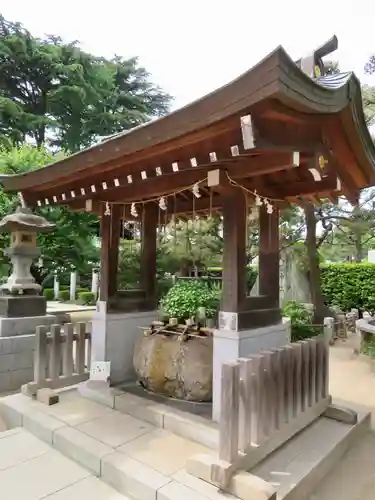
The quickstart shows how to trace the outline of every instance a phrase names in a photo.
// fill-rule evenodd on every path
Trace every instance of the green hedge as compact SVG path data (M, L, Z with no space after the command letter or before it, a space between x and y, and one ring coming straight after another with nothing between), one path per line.
M59 293L59 300L63 302L68 301L69 301L70 297L70 293L69 290L60 290Z
M43 294L45 298L46 296L47 301L51 301L54 300L54 290L50 288L46 288L43 290Z
M363 311L375 312L375 264L367 263L338 263L340 264L321 265L321 278L322 290L326 300L327 304L337 306L344 311L350 311L351 308L357 308Z
M95 305L96 301L96 298L94 293L87 291L83 291L78 294L78 303L82 305Z

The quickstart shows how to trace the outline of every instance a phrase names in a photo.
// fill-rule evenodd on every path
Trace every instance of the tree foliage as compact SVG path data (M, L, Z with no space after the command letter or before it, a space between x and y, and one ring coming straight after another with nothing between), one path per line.
M214 217L207 218L196 218L192 220L171 222L166 229L161 242L159 253L159 265L164 268L169 268L171 272L179 271L183 276L188 274L194 268L199 268L213 266L221 264L222 243L222 237L220 236L221 222L220 218Z
M98 251L93 237L98 231L98 219L94 214L71 212L66 207L45 208L39 210L40 214L56 225L55 230L51 233L39 234L38 243L42 250L41 260L34 264L33 271L38 282L42 283L56 271L60 272L69 271L74 268L81 272L87 270L91 263L96 264L98 260ZM52 161L56 158L44 148L37 148L30 145L24 145L10 150L0 149L0 174L11 174L28 171L32 169L39 168ZM14 211L20 202L16 195L7 193L0 186L0 218ZM3 249L8 245L9 235L0 233L0 244ZM7 268L7 260L2 254L0 264L4 273Z
M118 56L108 59L94 56L83 51L76 41L67 44L58 36L47 36L42 39L36 38L20 24L7 21L0 15L0 144L10 141L18 145L31 138L38 147L46 143L68 151L73 152L92 144L100 137L111 135L143 123L153 116L160 116L168 110L170 97L157 86L150 82L147 71L139 66L136 57L128 60Z

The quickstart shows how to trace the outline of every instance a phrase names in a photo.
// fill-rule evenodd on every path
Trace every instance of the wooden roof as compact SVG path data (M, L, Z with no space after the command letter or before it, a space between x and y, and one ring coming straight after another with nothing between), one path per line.
M235 80L187 106L159 119L114 136L67 158L38 170L18 175L0 177L5 190L22 192L24 198L30 206L64 204L74 209L85 209L85 200L92 199L94 208L103 201L128 204L175 192L206 178L208 170L222 169L234 180L251 191L255 190L265 197L297 202L303 197L316 202L321 198L329 197L333 200L344 193L350 201L355 202L360 189L375 184L375 149L365 123L362 107L360 83L352 72L314 79L305 74L280 46L254 67ZM202 184L202 198L196 201L195 210L207 209L208 204L220 206L220 193L213 199ZM174 202L174 212L188 212L192 202L191 193L187 191L178 195Z

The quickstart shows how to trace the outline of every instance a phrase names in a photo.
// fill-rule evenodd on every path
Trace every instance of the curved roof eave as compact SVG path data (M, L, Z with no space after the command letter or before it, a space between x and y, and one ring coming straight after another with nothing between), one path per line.
M360 96L360 85L356 77L350 73L338 75L334 78L325 76L315 81L302 72L282 47L279 47L238 78L201 98L165 116L112 136L101 142L54 163L30 172L8 176L0 175L0 181L6 190L25 190L39 184L66 178L75 172L89 170L93 167L110 160L177 139L197 129L206 127L227 118L256 103L252 98L251 85L257 89L257 85L262 87L253 93L258 92L258 102L273 95L281 96L289 102L303 107L314 113L336 113L351 105L353 116L353 120L360 131L361 138L369 162L374 170L375 160L375 149L365 123L361 102L358 105L358 92ZM268 96L263 88L264 76L277 75L277 85L270 86ZM138 144L136 139L141 139Z
M317 79L317 83L325 88L336 89L344 86L346 87L349 104L346 111L350 111L350 115L351 125L344 119L341 120L346 133L346 139L355 152L359 162L369 176L369 185L375 183L375 145L366 123L362 102L362 93L360 81L353 72L347 72L321 77Z

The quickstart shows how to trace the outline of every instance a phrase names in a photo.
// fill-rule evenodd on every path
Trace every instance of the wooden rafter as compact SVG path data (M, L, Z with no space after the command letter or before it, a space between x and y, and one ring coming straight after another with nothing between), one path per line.
M101 185L92 184L83 186L75 190L71 189L62 193L57 191L37 194L42 198L38 198L41 204L45 204L46 197L49 205L55 203L53 196L59 202L68 202L76 199L85 198L99 199L110 201L122 200L135 201L165 194L180 190L206 178L209 169L201 167L192 167L187 169L166 175L152 177L148 175L145 179L133 177L116 178L117 186L108 180L105 184L106 189ZM236 179L251 178L263 173L275 172L286 169L297 168L293 163L293 153L280 152L272 155L246 156L238 156L230 161L224 163L216 162L209 164L211 170L223 165L230 176Z

